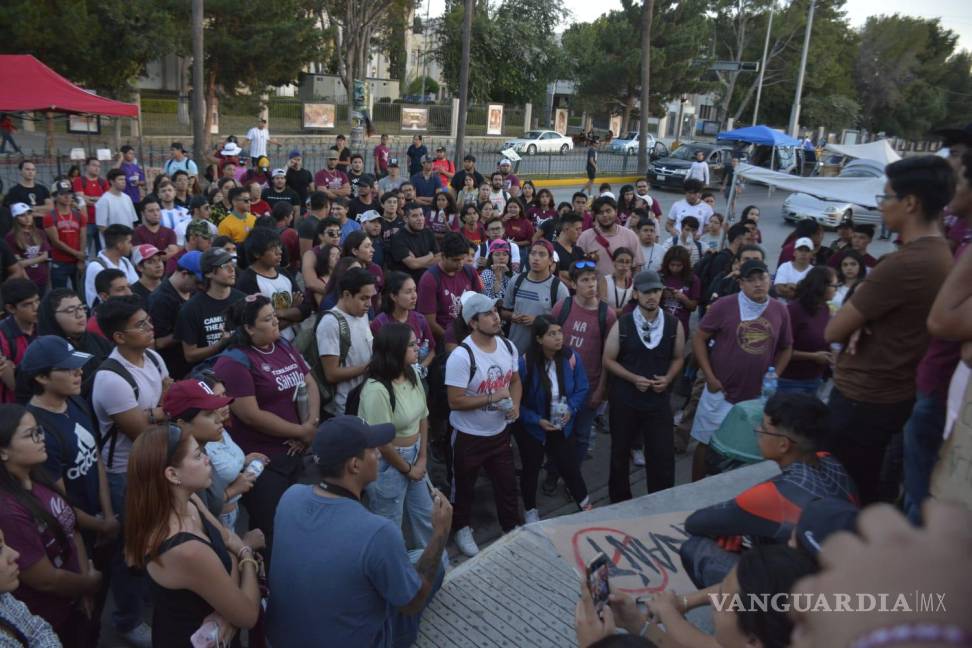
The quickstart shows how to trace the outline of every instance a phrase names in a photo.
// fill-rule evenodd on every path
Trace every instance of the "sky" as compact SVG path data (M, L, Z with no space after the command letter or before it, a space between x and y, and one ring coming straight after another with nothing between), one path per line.
M868 17L874 15L897 13L928 18L940 18L943 25L959 35L959 48L972 51L972 2L968 0L924 0L920 3L913 0L847 0L845 8L852 26L861 27ZM595 2L588 0L564 0L567 7L572 13L572 22L590 22L609 10L622 8L620 0L602 0ZM428 6L430 17L440 16L444 9L444 0L424 0L419 11L424 13Z

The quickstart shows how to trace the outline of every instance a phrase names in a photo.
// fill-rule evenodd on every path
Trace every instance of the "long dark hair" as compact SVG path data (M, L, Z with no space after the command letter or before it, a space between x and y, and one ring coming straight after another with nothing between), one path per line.
M330 256L331 250L338 247L330 244L325 244L318 247L315 252L315 272L318 277L329 276L333 270L330 263Z
M372 358L369 364L368 377L383 383L387 385L393 381L404 375L412 385L417 385L418 381L412 366L405 363L405 357L411 337L413 333L411 327L404 323L392 322L382 326L374 337Z
M763 545L743 553L736 568L739 593L743 600L748 601L751 595L770 597L776 594L790 592L798 579L816 572L816 566L812 558L805 553L784 545ZM736 622L739 630L745 635L757 638L765 648L783 648L788 645L794 623L787 613L770 610L766 612L753 610L736 612Z
M335 294L339 295L339 284L341 279L347 272L353 264L357 264L362 265L361 261L354 257L341 257L332 270L325 288L325 293L322 297L322 303L328 297Z
M239 346L253 344L246 327L255 325L258 313L264 306L272 304L270 299L261 294L252 294L236 302L225 311L226 330L234 331L234 345Z
M821 307L827 308L825 295L835 275L834 270L828 266L814 266L796 286L795 298L807 313L811 315L816 314Z
M552 387L546 366L547 359L544 353L539 339L547 333L551 326L561 326L553 318L547 315L540 315L535 318L531 328L530 345L525 354L527 373L535 372L550 404ZM565 395L565 383L563 367L563 361L570 352L565 344L560 350L556 352L552 360L554 364L557 378L559 395Z
M867 273L867 268L863 256L855 250L849 249L844 254L836 269L838 280L842 285L846 283L846 278L842 269L842 264L844 259L849 258L856 260L860 268L855 285L863 280Z
M358 258L352 253L357 249L367 240L370 238L363 230L356 230L348 234L342 247L342 257L353 257Z
M8 471L5 462L0 462L0 492L4 492L28 511L39 528L46 528L52 533L62 555L71 549L68 538L60 522L40 502L34 494L24 488L20 480ZM0 404L0 448L9 448L14 435L23 418L29 413L26 408L18 404ZM63 497L64 493L56 486L54 482L44 471L41 465L30 468L29 475L31 480L44 486Z
M409 274L399 271L393 271L385 276L385 280L382 297L382 311L390 316L393 314L395 305L392 297L400 292L408 280L414 280Z
M621 212L630 213L634 208L634 202L638 197L633 185L627 184L621 187L618 196L618 211ZM635 194L630 201L625 201L624 194L629 191Z
M663 258L660 273L662 277L672 276L669 271L669 264L673 261L681 261L683 265L682 271L679 277L684 283L690 284L693 276L691 258L689 251L680 245L673 245L665 254Z

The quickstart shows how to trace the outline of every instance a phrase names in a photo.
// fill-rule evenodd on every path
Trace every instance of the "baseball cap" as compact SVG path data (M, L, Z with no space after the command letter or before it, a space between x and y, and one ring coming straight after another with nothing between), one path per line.
M491 254L497 251L501 251L510 252L511 250L509 243L505 240L501 239L496 239L490 243L488 253Z
M652 270L643 270L634 276L633 285L638 292L644 293L656 290L660 290L664 288L663 284L658 273Z
M348 459L359 456L364 450L383 446L391 442L395 435L395 426L391 423L369 425L360 417L348 415L341 415L326 420L319 426L311 447L314 461L319 465L332 466L339 465Z
M435 158L432 156L427 154L422 156L421 161L422 163L426 163L426 162L430 163L434 162Z
M192 250L187 252L178 259L177 264L178 268L189 271L195 274L196 278L201 282L204 278L201 269L200 262L202 254L199 250ZM187 228L187 236L189 232Z
M77 350L65 339L59 336L47 335L36 338L27 348L17 368L27 375L34 375L52 369L80 369L94 356Z
M222 248L216 248L214 247L204 252L201 257L199 263L201 273L204 275L227 263L233 261L235 257Z
M820 553L821 546L828 536L839 531L854 531L859 510L851 502L831 497L826 497L810 501L804 508L795 529L796 538L799 545L815 556Z
M368 210L358 215L358 220L361 224L367 222L381 218L381 214L375 210Z
M69 194L73 193L72 185L70 181L66 179L57 180L52 186L51 191L52 194L57 195Z
M167 416L175 420L181 415L192 409L211 411L221 408L231 403L233 398L225 396L219 396L213 393L212 389L204 381L193 379L188 379L174 382L163 397L162 407Z
M743 263L740 269L740 277L745 278L756 272L768 273L768 268L764 262L756 259L749 259Z
M194 219L187 225L186 232L187 237L191 235L201 236L207 239L212 238L212 231L210 222L199 219Z
M543 247L548 253L552 257L555 253L555 251L552 244L545 239L541 238L535 241L531 244L530 249L534 247Z
M327 159L339 159L340 156L338 151L334 150L329 150L328 154L327 155Z
M376 181L375 176L370 174L364 174L359 177L359 186L363 184L370 186L374 185Z
M498 165L501 166L512 166L512 162L507 158L503 158L503 159L499 161Z
M605 191L601 193L599 197L604 198L609 198L616 201L616 197L614 193L610 191Z
M955 127L935 130L931 132L942 137L946 146L952 144L959 143L963 143L967 145L972 145L972 123L968 123L965 127L961 128Z
M27 213L31 211L31 206L25 203L19 202L11 205L10 209L12 217L16 218L23 214Z
M468 154L464 156L463 160L466 161L476 162L476 158L473 154Z
M398 158L390 158L388 163L388 167L397 167L399 166L399 162Z
M436 152L446 152L446 148L443 146L439 146L435 148Z
M301 157L301 153L299 150L295 149L291 150L288 156L288 159L293 159L297 157Z
M238 156L242 153L242 149L239 145L234 142L230 142L225 144L223 148L220 152L222 156L229 157L234 157Z
M281 168L276 168L278 169L274 169L271 175L272 178L279 177L285 177L286 175L286 170Z
M205 196L200 195L198 196L194 196L189 204L190 213L201 207L210 203Z
M794 249L798 249L802 247L805 247L810 250L814 248L812 240L808 237L801 237L796 240L794 247Z
M140 244L142 245L135 246L132 251L132 262L136 267L146 260L162 253L158 248L150 244Z
M465 291L460 298L461 304L461 309L463 320L468 324L475 316L492 311L500 301L477 292Z

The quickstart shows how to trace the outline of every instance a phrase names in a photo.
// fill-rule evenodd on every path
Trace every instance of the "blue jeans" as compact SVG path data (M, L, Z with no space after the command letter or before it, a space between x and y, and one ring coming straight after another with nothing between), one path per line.
M904 503L905 513L914 524L921 524L921 505L929 495L931 473L937 460L939 450L943 442L943 433L946 415L946 402L939 397L919 392L910 417L904 428L904 484L905 498Z
M379 472L377 480L366 487L369 508L373 513L392 520L400 529L406 513L411 537L419 549L428 545L433 533L432 520L432 501L425 480L415 481L402 474L382 457L379 464ZM410 446L395 448L402 459L409 463L415 463L419 456L421 440Z
M80 287L78 276L78 269L77 264L64 263L56 261L52 261L50 274L52 288L67 288L69 287L77 293Z
M800 393L815 396L823 381L819 378L815 379L792 379L778 378L777 389L778 393Z
M89 223L87 226L86 237L88 259L94 259L102 249L100 234L97 225Z
M681 544L680 555L683 566L693 582L698 588L702 589L721 582L736 565L741 554L725 550L721 547L711 538L699 536L692 536Z
M112 621L117 631L124 633L134 628L142 622L143 599L146 592L145 578L143 573L128 567L125 563L123 555L124 537L118 536L117 549L111 561L110 589L117 609L112 614ZM120 522L124 527L125 498L127 479L127 473L108 473L107 475L112 506Z

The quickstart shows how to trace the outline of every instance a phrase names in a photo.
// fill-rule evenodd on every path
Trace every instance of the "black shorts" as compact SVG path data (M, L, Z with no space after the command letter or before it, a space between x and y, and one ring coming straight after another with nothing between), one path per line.
M587 176L590 181L594 180L596 176L596 169L589 167L586 170Z

